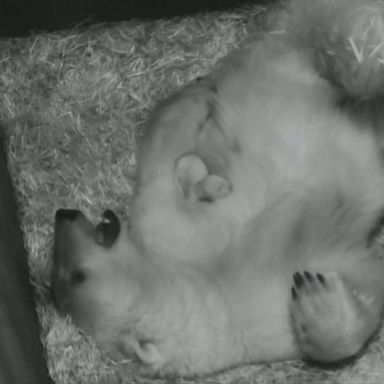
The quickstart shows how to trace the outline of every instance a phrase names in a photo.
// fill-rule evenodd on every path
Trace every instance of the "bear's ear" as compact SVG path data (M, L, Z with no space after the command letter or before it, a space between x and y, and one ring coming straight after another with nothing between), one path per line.
M155 371L160 369L163 364L163 359L159 352L158 348L153 341L141 339L137 340L130 334L126 334L120 339L123 345L123 349L129 351L133 350L136 355L142 363L146 365L151 367Z
M115 242L119 236L121 228L120 222L118 218L112 210L107 210L103 212L101 221L96 227L96 232L95 239L96 243L106 248L110 248Z

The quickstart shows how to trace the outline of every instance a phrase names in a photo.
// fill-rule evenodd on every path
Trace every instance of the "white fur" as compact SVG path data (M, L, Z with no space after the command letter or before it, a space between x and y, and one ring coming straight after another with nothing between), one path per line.
M120 237L114 246L96 258L91 250L84 263L94 274L87 292L100 313L93 334L101 343L129 354L135 352L150 369L167 373L202 374L244 362L270 361L300 356L300 349L290 322L290 293L293 272L307 270L326 274L331 270L363 297L375 297L367 305L377 302L370 324L376 325L384 299L383 264L367 245L368 237L384 205L384 173L376 137L379 128L372 108L367 116L340 106L344 98L359 103L364 99L380 102L384 72L378 61L381 55L371 55L369 63L353 60L347 44L349 35L356 40L368 26L373 10L378 18L364 41L369 46L384 38L382 29L384 4L378 1L350 0L293 0L278 16L274 28L260 39L252 40L228 56L201 82L190 84L158 107L149 123L141 148L136 192L131 211L130 233ZM190 153L205 155L209 166L232 183L232 192L210 203L185 200L174 176L175 165L180 157ZM354 301L341 297L345 305L353 305ZM364 313L346 309L345 314Z

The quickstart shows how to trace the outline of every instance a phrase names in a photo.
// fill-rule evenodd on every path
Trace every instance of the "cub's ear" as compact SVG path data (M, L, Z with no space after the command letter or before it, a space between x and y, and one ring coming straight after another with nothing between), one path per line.
M118 218L114 213L114 212L110 210L105 210L102 215L101 221L96 227L96 232L95 239L96 243L106 248L110 248L115 242L119 236L121 228L120 222Z

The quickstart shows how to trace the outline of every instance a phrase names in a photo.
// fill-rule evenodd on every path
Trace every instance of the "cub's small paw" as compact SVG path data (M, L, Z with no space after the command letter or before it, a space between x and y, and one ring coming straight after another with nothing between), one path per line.
M376 310L374 297L352 290L337 273L331 272L324 274L317 273L313 274L306 271L302 273L296 272L293 277L291 312L292 325L300 351L305 359L325 363L336 363L355 356L365 345L378 328L380 321L380 313Z
M195 186L195 195L199 201L211 202L216 199L221 198L226 196L231 192L232 188L231 183L227 180L218 175L211 174L206 177L198 182Z
M192 154L181 156L176 165L175 176L178 184L181 188L184 198L191 201L212 202L217 199L227 196L232 191L232 186L230 182L222 176L210 173L206 165L201 158Z

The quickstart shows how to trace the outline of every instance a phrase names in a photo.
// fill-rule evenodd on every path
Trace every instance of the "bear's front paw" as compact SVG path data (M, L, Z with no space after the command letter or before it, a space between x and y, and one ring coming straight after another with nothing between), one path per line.
M293 277L291 312L292 323L297 342L304 359L325 363L336 363L355 356L365 345L378 328L380 321L379 311L375 309L376 303L374 297L352 290L337 273L331 272L324 274L313 274L306 271L302 273L295 273Z

